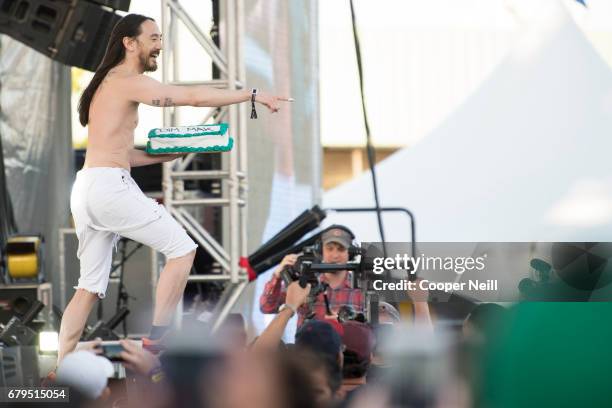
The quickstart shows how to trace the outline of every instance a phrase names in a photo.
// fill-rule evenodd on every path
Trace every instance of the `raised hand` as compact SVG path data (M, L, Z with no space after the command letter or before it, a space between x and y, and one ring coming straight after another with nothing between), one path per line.
M280 277L280 272L286 267L295 265L296 261L297 261L298 255L296 254L287 254L282 260L278 266L273 272L276 277Z
M161 364L158 358L148 351L140 347L132 341L128 340L121 340L120 343L124 350L120 355L124 362L124 366L142 375L146 376L153 369L160 366Z
M309 283L303 288L299 285L299 281L294 281L287 287L286 302L284 303L291 305L297 309L306 301L310 292L311 286Z

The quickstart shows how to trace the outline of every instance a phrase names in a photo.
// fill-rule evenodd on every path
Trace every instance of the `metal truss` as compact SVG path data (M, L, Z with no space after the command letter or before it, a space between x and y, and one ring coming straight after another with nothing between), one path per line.
M246 105L240 104L212 110L202 120L201 124L227 122L231 136L235 139L235 148L231 153L223 155L223 170L187 170L194 154L163 164L163 189L164 205L171 214L212 257L222 268L222 274L190 275L189 282L225 282L224 291L213 313L213 330L217 329L238 299L248 282L247 274L239 267L239 258L246 254L246 215L247 193L246 162L247 158L246 133ZM163 82L178 85L202 84L225 89L240 89L244 86L246 73L241 41L244 33L243 0L220 0L219 48L210 36L203 32L181 5L179 0L162 0L162 29L165 39L162 70ZM190 32L221 73L221 79L212 79L200 82L182 81L178 78L180 63L180 44L177 37L177 26L182 23ZM218 242L186 208L223 207L223 242ZM219 180L222 187L222 198L200 198L185 189L185 180ZM194 125L177 123L176 108L165 108L163 126ZM180 327L183 306L181 301L177 309L177 323Z

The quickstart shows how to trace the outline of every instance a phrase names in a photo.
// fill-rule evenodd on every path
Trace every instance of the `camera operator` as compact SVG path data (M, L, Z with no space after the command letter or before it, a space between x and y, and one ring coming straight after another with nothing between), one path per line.
M328 318L335 318L341 306L349 306L357 313L363 312L365 299L364 293L360 289L352 288L350 283L348 271L344 270L336 272L320 274L319 281L326 286L325 290L318 294L310 306L302 305L298 310L298 328L302 325L305 319L311 317L321 320ZM348 228L338 225L333 225L322 233L320 243L322 263L343 264L349 262L349 252L354 236ZM297 264L298 254L290 254L285 256L274 272L272 278L266 284L260 299L260 312L268 314L277 313L278 309L285 301L286 289L280 274L283 270ZM308 316L313 312L315 316Z

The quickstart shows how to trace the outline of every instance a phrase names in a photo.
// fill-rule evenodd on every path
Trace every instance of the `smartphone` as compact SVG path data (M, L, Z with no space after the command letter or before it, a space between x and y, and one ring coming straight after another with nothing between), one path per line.
M103 341L101 344L102 351L103 349L102 355L111 361L123 361L121 357L120 353L124 350L119 341Z

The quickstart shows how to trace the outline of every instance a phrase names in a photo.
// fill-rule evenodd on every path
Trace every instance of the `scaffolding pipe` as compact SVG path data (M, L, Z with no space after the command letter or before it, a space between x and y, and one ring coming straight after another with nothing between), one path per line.
M221 324L242 293L248 281L246 274L238 266L240 256L246 256L246 193L248 189L246 159L246 106L241 104L208 111L201 124L205 124L212 119L217 123L221 120L227 120L231 134L235 139L236 148L226 157L222 170L188 170L194 156L190 154L182 159L164 163L162 181L164 205L177 220L212 257L220 266L223 272L218 274L188 276L189 282L226 282L226 287L215 310L215 329ZM162 79L164 83L185 86L200 84L208 86L235 90L243 88L246 80L242 38L244 30L243 0L228 0L221 3L221 20L224 24L224 29L219 31L221 47L217 47L209 37L203 33L178 0L162 0L162 29L166 36L166 52L162 53ZM225 78L196 81L183 81L179 79L180 61L180 45L176 34L179 21L183 23ZM216 207L225 208L224 231L228 231L224 246L202 227L195 217L184 209L187 205L192 208ZM194 198L185 189L184 180L220 180L224 193L224 197ZM177 108L164 109L163 127L179 126ZM177 307L176 320L179 325L182 317L182 303Z

